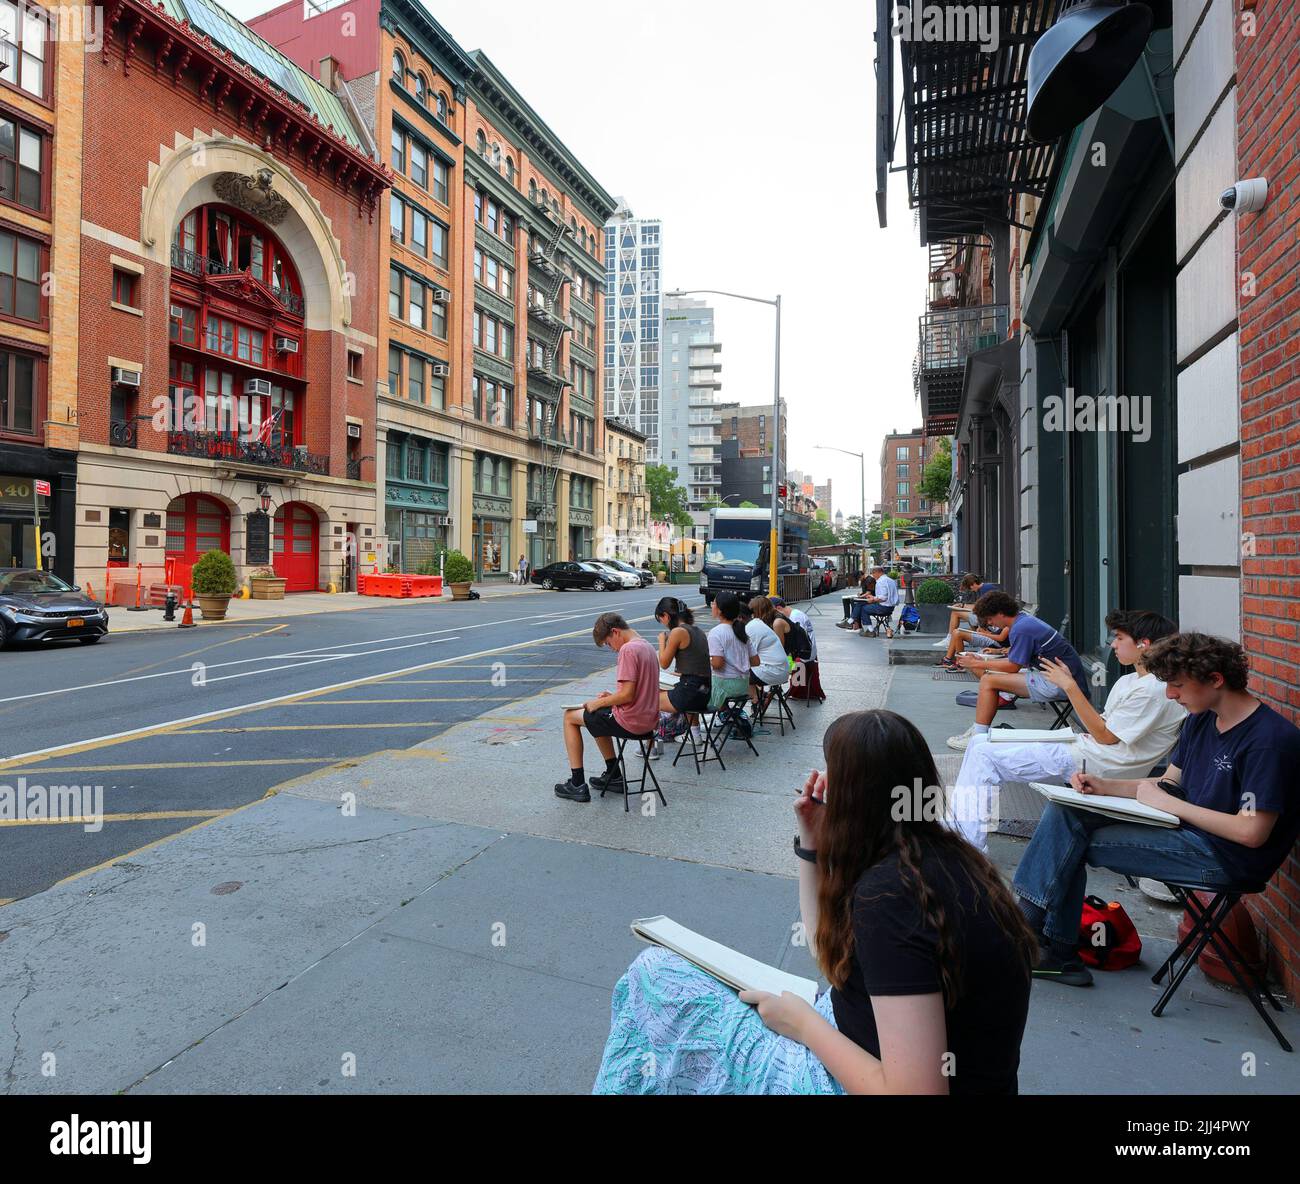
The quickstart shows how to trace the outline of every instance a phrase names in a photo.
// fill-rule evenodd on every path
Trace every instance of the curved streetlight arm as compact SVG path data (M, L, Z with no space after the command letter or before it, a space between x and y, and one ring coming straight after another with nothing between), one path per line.
M677 290L664 293L665 297L672 298L686 296L707 294L724 296L768 305L774 307L778 304L777 300L768 299L745 295L726 291L709 289L698 289L694 290Z
M832 446L816 445L814 449L835 451L857 457L860 461L860 487L861 505L860 528L860 546L863 553L862 563L866 564L867 538L865 494L865 454Z

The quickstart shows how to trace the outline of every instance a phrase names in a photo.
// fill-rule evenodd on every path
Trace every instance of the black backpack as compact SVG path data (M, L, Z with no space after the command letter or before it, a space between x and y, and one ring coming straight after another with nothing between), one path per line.
M787 620L789 628L786 640L786 650L789 656L797 660L810 660L812 653L811 639L802 625L793 620Z

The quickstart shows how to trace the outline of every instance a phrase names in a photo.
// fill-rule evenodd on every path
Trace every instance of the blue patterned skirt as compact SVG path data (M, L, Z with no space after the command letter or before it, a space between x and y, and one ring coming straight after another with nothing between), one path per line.
M638 956L613 990L611 1030L593 1091L597 1094L838 1094L844 1091L809 1048L766 1027L755 1008L740 1001L736 992L669 950L653 945ZM835 1026L829 991L816 1000L816 1011Z

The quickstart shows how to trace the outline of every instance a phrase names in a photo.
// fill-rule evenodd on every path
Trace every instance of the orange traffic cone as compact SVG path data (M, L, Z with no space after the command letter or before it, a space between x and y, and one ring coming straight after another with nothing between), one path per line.
M185 606L182 620L178 626L180 628L188 628L197 627L193 619L193 611L191 606L188 602Z

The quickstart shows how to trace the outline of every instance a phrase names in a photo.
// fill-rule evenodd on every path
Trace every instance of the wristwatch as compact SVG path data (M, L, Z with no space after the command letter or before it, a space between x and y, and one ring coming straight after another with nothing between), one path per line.
M805 848L800 845L799 836L795 835L793 842L794 851L797 857L808 862L813 863L817 863L817 854L815 850L810 850Z

